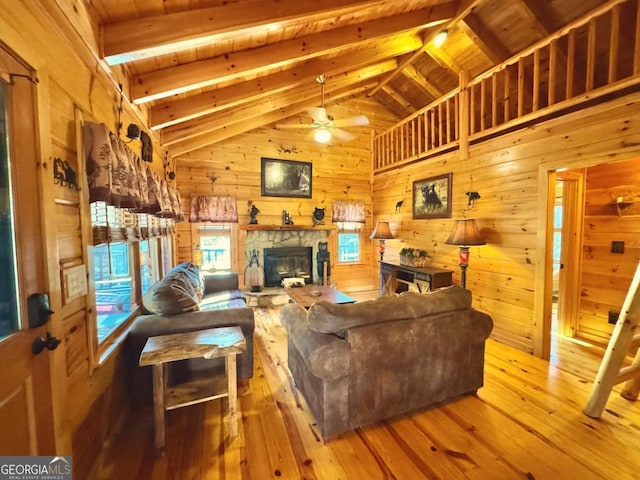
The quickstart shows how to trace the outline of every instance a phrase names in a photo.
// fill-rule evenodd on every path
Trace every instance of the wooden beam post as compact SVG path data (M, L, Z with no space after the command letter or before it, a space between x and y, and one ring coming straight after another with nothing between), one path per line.
M460 156L462 160L467 160L469 157L469 117L470 113L469 108L469 91L468 87L469 75L468 71L462 70L459 75L460 100L459 103L459 118L460 124L459 128L460 136L459 140L460 144Z

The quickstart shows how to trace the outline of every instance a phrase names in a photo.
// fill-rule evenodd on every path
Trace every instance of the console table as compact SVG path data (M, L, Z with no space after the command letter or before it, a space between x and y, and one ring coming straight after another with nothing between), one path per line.
M452 271L431 267L415 267L384 262L380 262L380 279L379 292L380 296L385 295L392 296L400 293L404 291L424 292L452 285Z

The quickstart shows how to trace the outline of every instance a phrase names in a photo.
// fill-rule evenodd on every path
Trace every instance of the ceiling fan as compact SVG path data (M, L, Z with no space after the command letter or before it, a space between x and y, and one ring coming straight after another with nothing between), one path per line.
M365 126L369 125L369 120L364 114L342 119L335 119L329 114L324 106L324 94L326 79L326 74L321 74L314 80L321 85L321 106L308 108L307 112L311 115L313 122L309 124L277 124L277 128L293 129L294 128L309 128L314 129L314 138L317 143L326 143L330 141L333 136L346 141L353 140L356 136L340 127L361 126Z

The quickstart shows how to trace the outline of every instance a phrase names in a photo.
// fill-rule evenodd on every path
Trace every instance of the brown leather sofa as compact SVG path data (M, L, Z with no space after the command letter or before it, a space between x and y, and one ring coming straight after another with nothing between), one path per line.
M307 402L325 440L352 429L474 392L483 385L484 346L494 324L489 316L471 308L471 293L461 287L453 286L425 294L405 293L398 297L381 297L375 300L347 305L337 305L322 301L316 303L307 311L295 304L285 305L281 311L281 320L288 332L288 365L297 387Z

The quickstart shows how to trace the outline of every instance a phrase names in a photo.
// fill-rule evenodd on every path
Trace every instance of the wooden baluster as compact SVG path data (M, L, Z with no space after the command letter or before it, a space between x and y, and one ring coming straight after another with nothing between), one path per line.
M438 136L439 146L442 146L444 142L444 137L443 116L443 105L441 101L438 105L437 115L438 117Z
M381 140L382 140L383 157L383 166L386 166L388 163L388 154L389 150L388 145L388 132L384 133Z
M475 125L475 85L470 85L468 90L469 100L469 120L470 124L469 129L469 134L472 135L476 132Z
M539 107L540 79L540 49L534 50L533 59L533 86L532 107L532 111L537 111Z
M555 103L556 75L557 69L557 39L553 39L549 46L549 71L548 76L549 80L548 87L548 105L550 106Z
M422 147L422 136L421 132L422 128L422 123L421 114L416 115L416 143L417 153L419 156L422 152L423 154Z
M491 104L491 127L495 127L498 122L497 118L498 108L498 101L497 97L498 93L498 74L494 73L492 76L492 81Z
M594 86L596 42L596 23L593 18L588 25L587 54L586 78L585 85L586 92L593 90Z
M406 122L400 126L399 131L399 144L400 148L399 155L399 161L405 160L406 156L405 152L406 142L406 133L405 133L407 126Z
M618 59L619 45L620 15L620 4L614 6L611 12L611 20L610 37L609 54L608 81L609 85L617 80Z
M510 104L511 106L510 97L510 65L506 65L504 71L504 89L503 93L504 97L503 110L504 112L503 116L503 120L506 124L510 119Z
M422 114L423 122L423 146L424 150L422 151L427 152L429 149L429 129L427 112L423 110Z
M448 98L445 102L445 106L446 126L446 138L447 144L452 142L451 133L451 98Z
M437 125L435 115L435 108L432 108L430 111L431 136L431 144L432 148L436 148L436 127Z
M414 117L411 121L412 130L411 139L411 155L413 158L416 154L417 147L416 142L417 142L416 133L417 121L417 117Z
M469 158L469 120L470 108L468 82L468 72L464 70L459 73L460 97L456 111L459 112L459 132L460 154L460 158L464 160Z
M525 70L524 59L521 57L518 61L518 67L517 90L517 117L519 118L523 116L524 112L524 74Z
M636 8L635 31L635 40L633 56L633 71L634 75L640 74L640 0L636 1Z
M460 140L460 118L459 114L460 102L460 95L459 93L455 95L454 100L454 140Z
M486 128L485 116L486 114L486 83L485 79L482 79L480 85L480 131L484 131Z
M572 98L574 93L573 90L574 80L575 58L575 40L576 42L575 34L575 30L571 30L568 35L567 58L567 68L566 91L566 99Z

